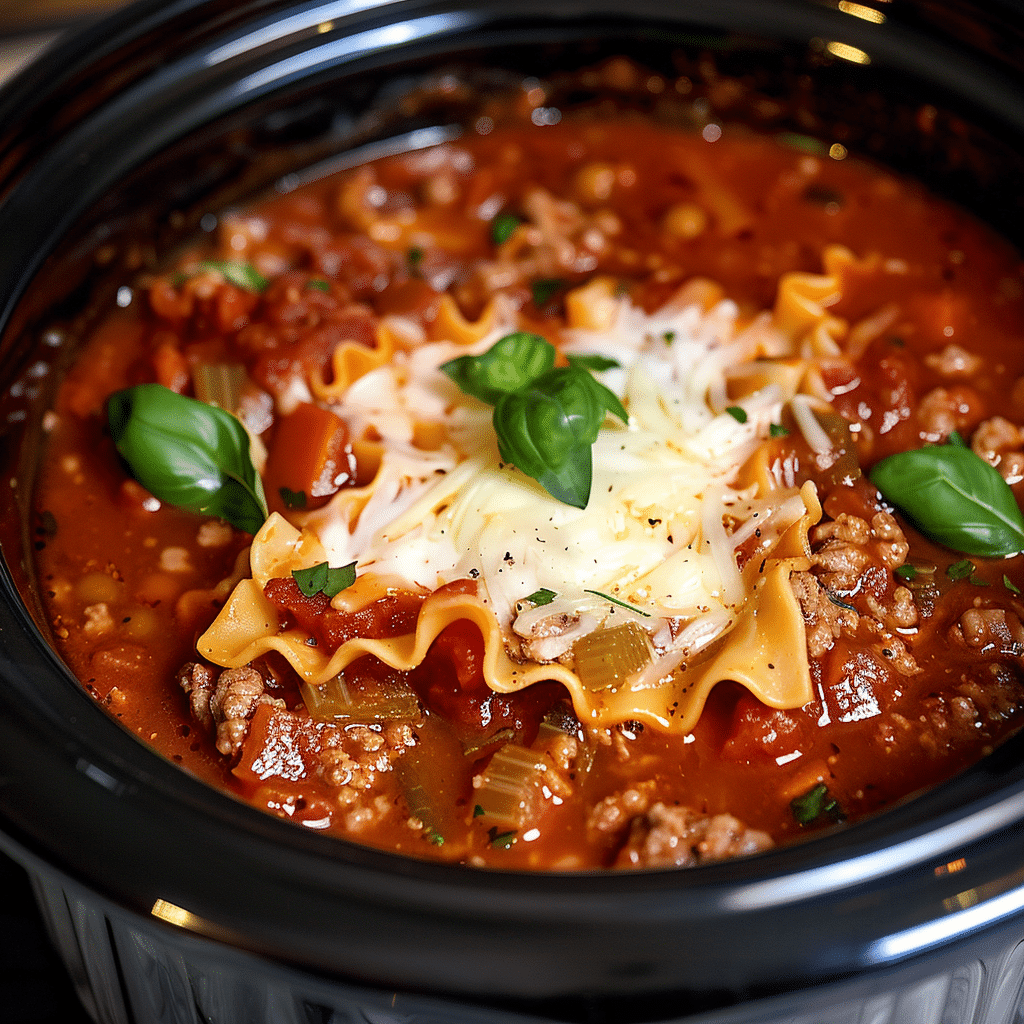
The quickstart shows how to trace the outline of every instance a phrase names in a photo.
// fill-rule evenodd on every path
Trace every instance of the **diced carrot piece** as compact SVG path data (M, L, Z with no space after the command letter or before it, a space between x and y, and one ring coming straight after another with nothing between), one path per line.
M152 357L157 382L180 394L187 389L190 379L187 362L182 352L176 345L169 342L165 342L158 345L154 351Z
M356 464L345 423L335 414L317 405L302 403L289 415L280 420L268 456L265 482L269 506L282 511L295 507L315 508L321 505L344 485L354 483L356 475Z

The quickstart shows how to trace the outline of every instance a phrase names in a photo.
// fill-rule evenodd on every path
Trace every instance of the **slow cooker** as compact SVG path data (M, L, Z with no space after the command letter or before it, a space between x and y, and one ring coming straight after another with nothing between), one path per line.
M706 97L699 75L705 57L776 100L771 131L825 136L840 126L848 150L914 175L1016 240L1024 226L1020 184L1024 150L1024 6L1015 0L720 0L716 3L599 0L142 0L51 48L0 93L0 366L5 386L3 571L0 577L0 845L29 871L45 923L88 1011L98 1023L324 1024L338 1022L688 1022L692 1024L1008 1024L1024 1013L1024 737L1014 737L967 773L868 820L774 852L685 871L529 875L426 863L306 833L214 792L138 742L92 702L51 649L34 594L26 507L41 409L82 328L125 279L198 230L202 217L298 173L421 142L473 114L466 90L431 90L432 102L410 102L431 81L466 81L472 97L533 75L557 84L561 74L622 53L658 71L694 68L695 97ZM756 107L723 113L759 128Z

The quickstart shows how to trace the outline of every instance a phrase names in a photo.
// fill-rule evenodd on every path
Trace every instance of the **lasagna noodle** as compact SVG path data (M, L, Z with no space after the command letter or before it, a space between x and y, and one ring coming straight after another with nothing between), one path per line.
M628 681L600 690L590 690L573 671L561 664L521 663L508 656L500 627L491 609L478 596L440 591L425 599L414 633L387 639L353 638L329 655L308 643L309 636L300 630L281 630L276 610L263 594L264 583L273 576L284 576L317 551L318 543L307 531L301 533L278 516L271 517L255 544L254 578L241 581L209 630L199 639L198 650L205 659L225 667L241 667L272 650L281 654L304 681L315 687L338 675L367 653L404 672L419 665L436 637L454 621L467 620L479 627L484 643L483 673L490 689L507 694L545 680L565 684L581 722L601 728L630 718L677 733L692 730L714 685L725 679L740 683L764 704L781 709L801 706L813 698L802 615L788 580L793 571L807 568L806 532L821 510L813 507L784 534L777 549L785 556L766 559L751 588L751 595L706 657L681 664L651 685L637 685ZM359 596L344 592L345 605L367 603L387 590L371 577L362 577Z
M484 676L490 689L506 694L548 679L565 685L583 722L601 727L632 718L675 732L693 729L711 689L721 680L734 680L772 708L796 708L813 699L802 613L788 581L792 573L810 568L807 532L822 514L811 483L796 493L756 440L755 422L765 431L785 402L792 401L815 363L848 328L826 310L840 297L843 273L856 257L837 246L825 253L825 274L788 274L781 280L775 309L737 333L734 305L670 305L650 318L615 295L601 278L580 290L579 299L602 300L592 319L577 311L569 345L638 353L668 327L678 359L674 406L659 397L660 383L638 364L623 377L636 432L602 431L603 466L672 450L684 454L676 470L657 469L658 486L642 488L621 475L615 487L595 487L594 512L615 523L615 544L628 535L630 518L659 525L641 548L635 545L607 583L565 576L552 611L572 611L571 592L616 594L655 613L605 608L589 630L631 618L657 640L653 661L633 676L602 689L590 688L568 665L556 660L519 660L512 606L534 588L526 585L541 562L522 549L515 563L483 555L506 538L486 535L486 523L508 518L521 501L550 501L528 481L496 481L496 456L485 449L415 454L393 414L378 425L392 451L369 486L343 491L301 531L277 515L269 519L252 544L252 580L242 580L198 646L201 656L224 667L239 667L276 649L308 685L321 685L367 654L403 672L419 665L438 634L460 618L476 624L485 642ZM353 556L362 564L355 586L333 598L335 607L354 611L390 590L405 589L425 595L414 633L390 639L354 638L332 652L317 647L299 630L283 628L263 591L268 580L328 560L339 565ZM438 409L453 393L417 374L437 353L406 348L382 326L378 348L357 366L348 350L334 358L336 382L323 397L343 403L342 379L365 378L347 397L372 425L375 389L401 399L408 420L419 396ZM504 318L493 303L475 324L463 320L451 300L441 303L439 318L455 341L435 345L484 350ZM486 410L469 401L448 421L452 439L475 437ZM467 577L463 548L485 562L476 595L449 591L442 584ZM749 410L750 423L726 414L727 383ZM543 508L542 520L578 534L581 527L559 519L566 511ZM755 534L759 540L740 573L734 550ZM388 372L384 353L403 367L390 385L371 376ZM670 483L673 474L694 481L690 498ZM690 585L675 576L675 564L684 567ZM701 600L682 600L688 585ZM410 556L394 547L411 541ZM685 648L691 634L705 640ZM536 586L555 586L538 575ZM723 516L738 524L726 531Z

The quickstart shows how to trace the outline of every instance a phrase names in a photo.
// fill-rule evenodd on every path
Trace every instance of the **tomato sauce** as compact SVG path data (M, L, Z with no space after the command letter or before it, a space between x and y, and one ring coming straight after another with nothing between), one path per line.
M871 813L972 763L1021 725L1022 558L968 559L923 537L883 500L864 474L882 457L960 434L1002 472L1019 502L1024 496L1024 275L1017 253L962 211L875 166L796 150L728 127L715 142L630 120L566 120L557 125L495 128L433 150L392 156L221 216L218 227L164 273L137 281L129 308L112 311L88 340L47 418L48 448L34 497L36 556L46 607L61 653L92 695L140 738L194 774L256 806L306 827L416 856L484 865L554 869L682 864L765 848L754 832L780 844ZM843 274L841 300L828 311L856 325L879 318L858 352L821 372L846 438L842 461L823 465L792 424L772 442L776 458L799 479L815 481L830 529L813 540L828 607L804 603L815 700L792 711L767 708L736 683L719 683L692 733L680 737L632 722L590 732L574 721L565 689L552 682L507 695L491 692L482 676L483 645L477 627L458 621L441 633L420 667L401 673L366 655L345 674L352 692L415 702L413 716L313 718L293 670L273 655L254 666L264 695L233 734L203 721L212 682L201 670L183 680L181 667L196 662L195 643L246 570L248 536L217 519L202 519L153 498L128 476L109 435L103 403L112 391L151 380L192 396L198 367L228 363L246 368L238 412L266 447L270 507L284 513L309 481L315 502L372 477L375 439L351 437L345 424L313 403L285 408L280 398L298 381L332 381L332 355L344 341L373 349L378 318L399 313L434 337L445 293L470 324L502 292L534 330L556 342L565 324L565 291L600 274L616 278L636 303L653 310L694 276L714 280L747 316L772 307L783 273L819 273L829 244L842 244L859 257ZM613 243L589 249L556 280L523 257L510 279L495 270L494 220L521 213L528 192L544 189L577 238L599 231ZM265 593L284 619L330 650L352 636L395 637L411 631L424 595L393 592L355 613L337 611L323 594L307 598L292 580L273 580ZM546 764L517 829L478 820L474 780L501 751L527 750ZM264 286L256 289L215 270L228 259L256 268ZM306 465L283 458L288 437L309 437ZM688 849L686 857L652 853L651 836ZM716 855L713 841L724 829L733 845ZM906 553L887 561L885 544L906 544ZM881 621L903 648L880 642ZM199 259L216 269L186 275Z

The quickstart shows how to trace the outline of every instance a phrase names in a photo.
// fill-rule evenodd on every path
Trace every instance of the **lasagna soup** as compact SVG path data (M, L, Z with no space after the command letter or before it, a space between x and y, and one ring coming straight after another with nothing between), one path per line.
M758 852L875 811L971 764L1019 726L1022 704L1024 496L1024 279L1017 256L980 224L911 183L849 157L842 146L764 137L714 125L690 134L630 117L481 121L459 138L285 186L253 207L204 218L205 234L169 268L125 285L66 377L44 422L48 448L33 502L38 573L60 651L96 700L182 768L295 825L406 854L472 865L561 870L685 866Z

